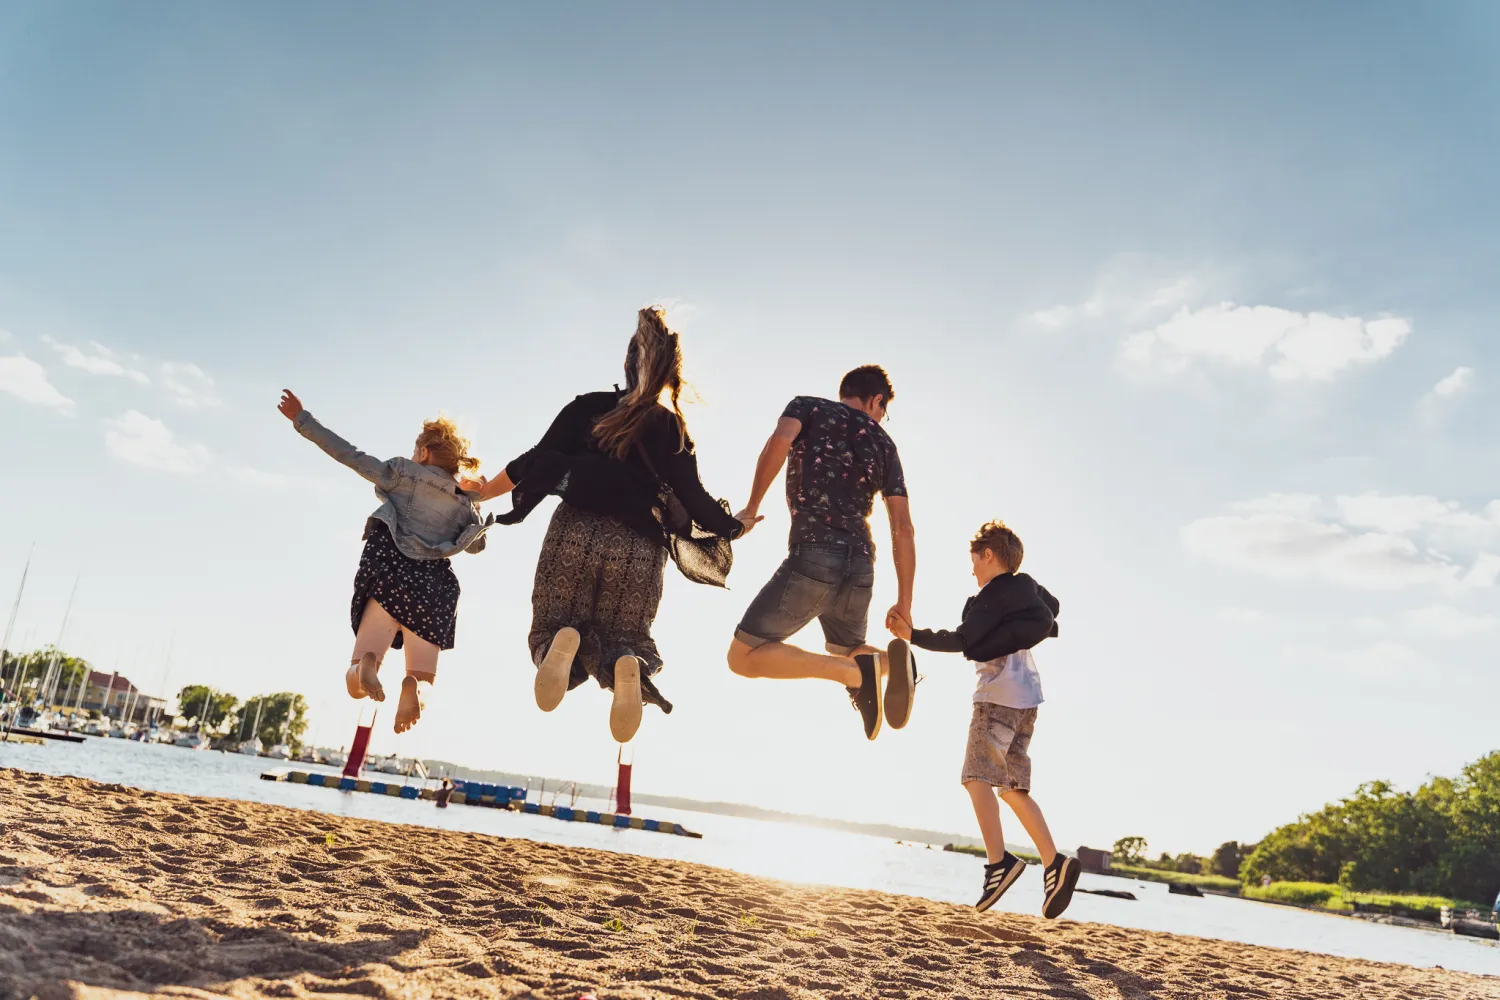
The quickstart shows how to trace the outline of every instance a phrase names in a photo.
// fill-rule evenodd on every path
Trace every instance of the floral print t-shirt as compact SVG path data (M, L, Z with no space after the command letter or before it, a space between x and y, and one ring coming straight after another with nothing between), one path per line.
M791 516L790 543L844 544L874 562L875 550L868 522L875 495L906 497L907 491L896 446L884 429L866 414L839 402L811 396L798 396L789 403L781 415L798 420L803 426L790 452L786 476L787 501Z

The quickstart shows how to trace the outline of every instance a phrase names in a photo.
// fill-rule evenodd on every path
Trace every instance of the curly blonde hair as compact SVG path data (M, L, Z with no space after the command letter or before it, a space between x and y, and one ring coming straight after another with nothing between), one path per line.
M480 466L480 460L468 453L470 441L461 435L455 423L447 416L440 416L436 419L425 421L421 432L416 440L417 449L427 448L429 464L439 467L451 475L457 475L462 471L472 471Z

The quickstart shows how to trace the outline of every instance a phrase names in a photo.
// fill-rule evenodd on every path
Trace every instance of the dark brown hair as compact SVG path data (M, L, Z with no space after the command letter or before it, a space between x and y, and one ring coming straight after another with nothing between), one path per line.
M684 383L681 375L682 359L678 335L667 329L664 310L658 305L639 310L637 328L628 346L625 367L627 391L615 408L601 417L594 425L593 432L603 451L618 459L624 459L643 432L646 420L661 404L663 393L669 394L671 412L676 415L679 438L678 451L686 450L688 438L679 400Z
M1024 555L1024 547L1017 534L1002 521L997 519L982 525L971 541L971 552L976 553L986 550L992 551L1011 573L1019 571Z
M894 392L888 374L880 365L865 365L853 369L844 376L840 384L839 391L840 399L856 398L866 402L876 395L883 395L885 405L889 406L894 397Z

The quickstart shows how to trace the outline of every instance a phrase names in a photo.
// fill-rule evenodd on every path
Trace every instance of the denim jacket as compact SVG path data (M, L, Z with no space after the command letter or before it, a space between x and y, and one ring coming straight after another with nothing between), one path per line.
M478 553L486 547L484 535L494 518L482 519L471 495L461 491L452 477L436 467L422 465L410 459L399 457L381 461L365 453L324 426L305 409L293 420L296 430L330 456L374 484L381 505L370 517L385 522L399 551L413 559L424 560L447 558L464 551Z

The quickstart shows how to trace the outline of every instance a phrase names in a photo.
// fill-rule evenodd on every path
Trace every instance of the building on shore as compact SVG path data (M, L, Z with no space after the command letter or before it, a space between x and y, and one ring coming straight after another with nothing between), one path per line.
M161 717L166 707L165 699L147 695L135 687L129 679L119 674L107 674L91 670L83 691L80 706L86 710L99 712L115 720L142 723Z
M1077 856L1083 871L1091 873L1107 873L1111 870L1112 852L1084 847L1079 847Z

